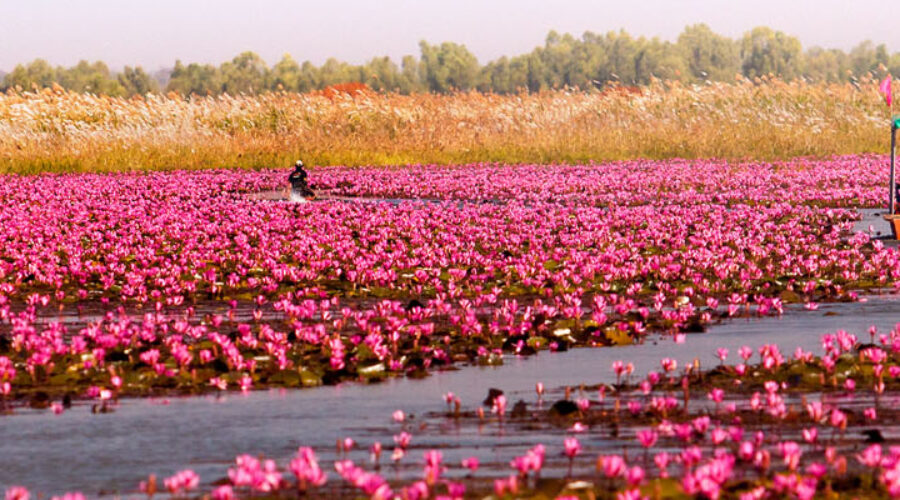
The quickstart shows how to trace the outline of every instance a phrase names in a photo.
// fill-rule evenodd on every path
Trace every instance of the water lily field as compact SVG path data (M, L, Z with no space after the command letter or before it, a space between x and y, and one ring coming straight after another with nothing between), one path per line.
M286 170L201 170L100 174L50 174L0 177L0 487L7 499L170 496L184 498L620 498L890 498L900 492L900 305L900 254L879 214L886 202L887 158L878 154L774 162L707 160L630 161L576 165L413 165L401 167L318 167L310 172L320 199L302 204L284 200Z

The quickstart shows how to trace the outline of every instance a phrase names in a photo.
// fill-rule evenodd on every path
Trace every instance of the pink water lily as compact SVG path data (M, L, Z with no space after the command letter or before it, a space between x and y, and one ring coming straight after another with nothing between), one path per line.
M193 470L188 469L177 472L172 476L164 480L164 485L169 492L173 494L194 490L199 485L199 477Z
M603 474L608 478L612 478L624 475L626 471L627 466L623 458L617 455L608 455L606 456L602 456L598 458L598 469L602 470Z
M297 456L289 463L289 468L296 478L299 490L305 490L309 487L319 487L323 485L327 482L327 476L320 467L316 456L313 450L308 447L302 447L298 449Z
M644 429L637 432L637 436L639 441L643 447L648 448L652 447L656 442L658 438L658 433L650 429Z
M479 459L476 457L469 457L462 460L461 463L462 467L463 467L474 473L478 470L480 463Z
M575 438L566 438L564 442L564 449L565 455L571 459L578 455L581 451L581 445L579 441Z
M19 486L12 486L7 488L5 492L5 500L29 500L31 497L30 492L26 488Z

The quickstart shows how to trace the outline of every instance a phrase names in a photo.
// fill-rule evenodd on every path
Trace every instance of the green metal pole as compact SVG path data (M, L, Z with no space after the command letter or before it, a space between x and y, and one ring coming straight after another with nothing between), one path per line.
M890 190L889 203L890 215L894 215L895 213L896 194L895 171L896 143L896 137L897 125L896 121L892 120L891 131L891 145L890 168Z

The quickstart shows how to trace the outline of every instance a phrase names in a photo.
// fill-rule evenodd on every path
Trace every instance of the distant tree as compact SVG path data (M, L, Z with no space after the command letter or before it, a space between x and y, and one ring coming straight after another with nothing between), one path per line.
M319 84L321 88L341 83L362 81L364 76L359 66L354 66L344 62L340 61L335 58L329 58L319 69Z
M166 88L171 77L172 72L172 68L162 68L150 74L152 78L156 83L157 87L161 89Z
M320 74L319 70L310 61L305 61L301 66L298 84L298 91L303 92L307 92L316 89L322 88Z
M541 49L538 48L524 58L526 70L526 75L527 89L532 92L537 92L547 87L546 71L541 54Z
M280 86L283 90L292 91L300 91L301 69L298 63L292 58L290 54L285 54L280 61L273 66L269 74L267 87L273 90L277 90Z
M528 59L526 55L512 58L509 64L509 79L507 92L512 93L516 93L528 90Z
M140 66L133 68L129 66L125 66L124 70L117 75L117 80L124 90L124 94L128 96L135 95L144 95L151 92L157 92L159 88L158 83L147 74Z
M802 73L802 47L798 39L766 27L758 27L745 34L741 42L742 71L745 76L752 78L772 74L777 75L784 79L794 79Z
M835 82L846 81L848 73L850 69L849 59L846 53L838 49L825 49L818 47L812 47L805 52L804 57L804 75L813 81L818 81Z
M567 72L570 85L576 85L582 88L591 88L598 82L607 82L610 77L609 72L603 74L600 69L610 66L610 54L608 41L605 36L588 31L582 35L580 43L576 45L570 68Z
M220 92L222 87L220 83L217 69L213 66L208 64L202 65L196 63L192 63L186 66L179 60L177 60L173 69L167 86L167 90L177 92L183 95L188 96L193 94L202 95L212 94Z
M4 79L4 88L13 88L18 86L26 90L31 90L33 86L40 88L48 87L59 80L58 74L59 70L53 67L46 61L42 59L36 59L30 63L24 65L20 64L15 67L12 72L6 75Z
M421 62L411 55L407 55L402 58L399 80L399 92L406 94L425 91L425 87Z
M678 36L677 47L683 58L691 79L702 82L706 80L721 81L733 79L735 75L741 72L741 62L738 44L729 38L715 33L705 24L696 24L688 27Z
M218 70L222 92L234 95L243 93L250 94L266 90L266 82L268 70L267 66L260 56L253 52L247 51L238 55L231 61L223 63Z
M362 82L366 84L373 89L387 91L400 91L402 75L399 67L387 56L373 58L362 67L361 71L363 78Z
M772 74L783 79L802 77L815 81L842 82L854 75L882 76L885 68L900 78L900 53L890 54L886 46L864 41L848 52L814 47L804 52L798 39L766 27L756 27L737 40L715 33L705 23L685 27L675 44L655 38L635 37L623 30L600 34L587 31L579 37L550 30L543 44L526 53L510 57L504 56L482 65L464 45L448 42L434 45L421 41L419 57L404 55L399 64L388 57L375 57L363 64L350 64L331 57L319 67L308 61L299 64L287 53L270 69L255 52L244 52L218 66L177 61L171 70L163 69L148 75L141 67L128 67L114 75L104 63L82 61L70 68L55 67L40 59L16 66L10 74L0 74L0 90L17 86L27 89L51 86L55 82L70 90L111 95L144 94L162 88L184 94L250 94L280 89L307 92L342 83L361 82L378 91L407 93L478 89L486 92L509 93L567 87L588 88L613 84L636 85L646 84L655 78L695 82L710 81L729 81L739 72L751 78Z
M79 92L85 92L113 96L121 96L125 94L125 89L111 73L107 65L100 61L92 63L82 60L75 66L58 72L59 84L65 88Z
M896 78L900 78L900 52L895 52L890 56L888 64L887 63L889 73L890 73Z
M575 52L579 42L570 34L559 35L556 31L551 31L545 39L544 47L538 51L544 72L541 79L546 86L553 88L560 88L566 85L577 85L586 80L582 74L584 67L575 60Z
M506 93L514 93L527 88L527 61L523 58L518 58L512 61L505 57L501 57L499 60L490 62L483 67L479 79L478 89L485 92Z
M850 70L857 76L862 76L868 73L876 74L882 65L886 67L890 64L890 58L886 46L882 44L876 47L872 42L867 40L855 46L849 53L849 58Z
M635 85L639 83L638 79L639 75L636 70L639 66L638 56L639 48L635 40L623 30L617 33L611 32L606 35L604 43L607 47L608 58L609 62L606 67L606 71L601 73L600 81L615 81L628 85Z
M688 71L686 62L679 52L677 45L654 38L649 40L640 37L637 42L638 50L635 60L635 81L640 84L648 84L653 78L668 80L683 80L687 78Z
M420 41L420 46L423 76L429 90L444 93L454 90L467 90L475 88L478 79L479 67L476 57L463 45L450 42L445 42L438 46L431 45L424 41Z

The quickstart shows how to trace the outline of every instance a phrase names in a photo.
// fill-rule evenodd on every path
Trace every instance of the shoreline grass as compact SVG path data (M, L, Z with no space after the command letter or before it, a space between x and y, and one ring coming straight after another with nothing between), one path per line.
M0 94L0 173L87 172L235 167L254 168L287 166L300 157L309 165L392 165L422 163L448 164L482 162L521 163L576 163L632 159L709 158L768 160L807 156L885 152L889 148L888 114L872 81L852 84L813 84L770 79L693 86L661 81L636 91L585 92L573 90L502 96L472 92L452 95L420 95L370 94L326 96L278 92L255 96L182 97L174 94L127 99L73 93L57 88L34 92Z

